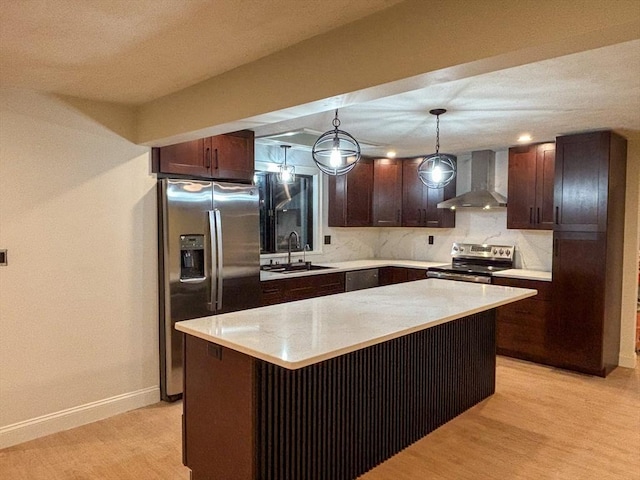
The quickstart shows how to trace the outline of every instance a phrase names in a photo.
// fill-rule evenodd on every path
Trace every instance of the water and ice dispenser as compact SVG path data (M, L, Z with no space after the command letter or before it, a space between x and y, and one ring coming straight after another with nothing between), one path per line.
M180 280L184 280L205 279L204 235L180 235Z

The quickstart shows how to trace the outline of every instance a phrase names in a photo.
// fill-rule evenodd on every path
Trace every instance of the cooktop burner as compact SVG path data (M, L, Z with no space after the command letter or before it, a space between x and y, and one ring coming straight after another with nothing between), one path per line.
M436 272L450 272L456 274L465 274L485 276L490 276L495 272L507 269L513 268L513 262L515 250L515 246L511 245L497 245L454 243L451 250L452 262L451 266L430 268L429 270Z

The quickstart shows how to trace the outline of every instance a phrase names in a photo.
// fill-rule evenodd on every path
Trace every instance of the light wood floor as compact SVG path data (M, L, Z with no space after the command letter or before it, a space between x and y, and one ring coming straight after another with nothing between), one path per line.
M640 480L640 370L618 368L606 379L586 376L500 357L498 363L496 394L364 475L361 480L441 480L485 479ZM15 480L129 480L185 480L189 478L188 471L181 463L180 415L182 405L161 403L78 428L39 439L0 451L0 478Z

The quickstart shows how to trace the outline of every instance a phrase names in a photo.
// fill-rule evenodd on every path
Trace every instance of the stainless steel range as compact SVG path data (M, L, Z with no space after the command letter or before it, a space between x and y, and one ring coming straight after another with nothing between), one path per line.
M494 272L513 268L513 262L515 250L515 245L499 245L454 243L451 250L452 262L451 267L430 267L427 272L427 277L489 284L492 283L492 276Z

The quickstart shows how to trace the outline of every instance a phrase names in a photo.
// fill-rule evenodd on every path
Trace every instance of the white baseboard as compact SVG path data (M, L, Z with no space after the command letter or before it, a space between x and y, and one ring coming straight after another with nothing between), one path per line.
M635 353L631 353L633 354L627 355L620 354L619 357L619 361L618 365L621 367L630 368L636 368L637 356Z
M159 402L160 398L159 386L155 386L123 394L34 418L0 428L0 449L21 443L44 436L97 421L122 413Z

